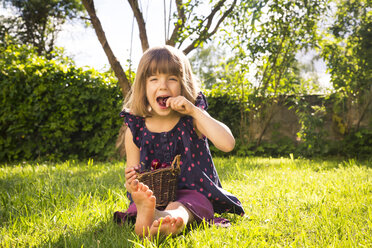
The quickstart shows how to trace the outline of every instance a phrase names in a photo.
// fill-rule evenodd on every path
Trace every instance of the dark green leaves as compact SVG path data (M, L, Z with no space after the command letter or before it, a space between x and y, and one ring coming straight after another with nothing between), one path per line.
M10 161L28 159L35 159L41 157L49 159L85 158L94 157L100 159L104 159L114 155L114 145L116 136L122 121L118 116L121 108L122 97L113 76L101 74L93 70L84 71L62 60L48 60L35 54L33 50L24 46L11 45L6 48L2 48L0 58L0 90L1 94L0 109L0 161Z

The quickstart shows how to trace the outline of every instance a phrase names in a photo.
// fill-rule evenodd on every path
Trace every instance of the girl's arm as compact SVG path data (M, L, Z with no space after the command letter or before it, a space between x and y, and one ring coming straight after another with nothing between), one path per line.
M182 114L189 115L194 118L194 122L196 129L204 135L220 150L226 152L232 151L235 145L235 140L230 129L226 125L210 116L207 112L197 107L189 101L183 96L177 96L179 97L169 98L166 103L168 107L169 106L174 110Z
M139 169L140 156L140 152L138 147L134 144L131 130L128 127L125 134L125 147L126 151L127 165L125 171L125 175L126 181L125 185L129 193L131 193L131 189L130 185L136 178L136 169Z
M235 145L235 140L232 134L230 129L223 123L215 119L209 115L206 111L196 107L193 115L191 115L194 119L195 126L197 130L207 137L218 149L224 152L228 152L232 151Z

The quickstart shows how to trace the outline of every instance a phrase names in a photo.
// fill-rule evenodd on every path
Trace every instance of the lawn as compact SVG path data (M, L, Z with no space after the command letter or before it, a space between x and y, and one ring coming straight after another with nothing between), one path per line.
M63 163L45 163L35 164L23 163L16 165L0 165L0 247L191 247L331 247L372 247L372 161L342 160L337 159L317 160L282 158L216 158L215 163L225 189L235 194L242 202L246 212L245 216L224 215L232 221L232 225L229 229L203 226L194 226L180 236L162 241L156 240L152 242L139 240L133 233L131 226L118 227L112 220L112 214L116 211L125 209L128 205L124 187L124 164L119 162L109 163L68 161Z

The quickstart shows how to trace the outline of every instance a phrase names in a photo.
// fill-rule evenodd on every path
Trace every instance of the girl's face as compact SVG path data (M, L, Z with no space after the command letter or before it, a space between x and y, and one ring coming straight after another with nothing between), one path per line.
M169 97L175 97L181 95L181 84L180 80L177 76L168 74L158 73L147 78L146 83L146 95L148 102L152 108L152 112L156 115L165 116L173 112L170 107L166 107L166 102Z

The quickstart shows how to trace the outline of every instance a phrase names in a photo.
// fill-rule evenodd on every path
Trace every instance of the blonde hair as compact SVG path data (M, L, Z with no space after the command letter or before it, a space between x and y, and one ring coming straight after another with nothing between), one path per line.
M194 104L199 91L198 83L194 75L193 75L190 63L188 59L183 53L183 52L173 47L166 45L167 46L154 47L147 50L143 55L139 63L134 82L131 89L126 98L124 105L124 110L129 111L135 115L146 117L152 115L148 108L148 104L146 96L146 80L151 76L160 73L168 74L177 76L180 80L181 88L181 95Z

